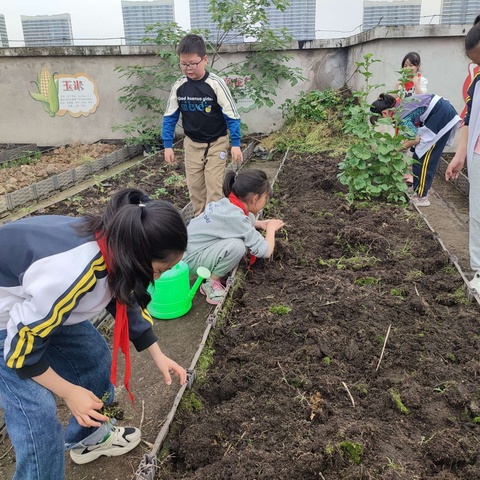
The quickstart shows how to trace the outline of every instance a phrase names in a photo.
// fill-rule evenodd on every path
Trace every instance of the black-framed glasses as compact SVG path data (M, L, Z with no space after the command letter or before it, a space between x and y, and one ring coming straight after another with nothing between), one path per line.
M183 63L179 63L178 65L181 69L185 69L190 68L196 69L198 66L204 59L201 59L201 60L197 62Z

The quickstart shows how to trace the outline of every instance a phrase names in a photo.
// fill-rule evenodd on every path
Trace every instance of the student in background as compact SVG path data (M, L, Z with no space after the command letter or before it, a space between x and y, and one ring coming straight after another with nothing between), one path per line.
M391 95L385 93L380 95L378 99L372 104L371 111L376 115L371 117L371 122L375 123L378 116L394 118L397 122L397 126L407 138L403 143L403 148L408 149L413 147L414 151L413 156L414 162L412 166L413 180L413 195L410 202L419 207L425 207L430 205L428 194L442 154L446 145L450 145L461 122L460 118L452 105L445 98L432 94L413 95L399 102Z
M243 158L240 146L241 137L240 126L240 117L226 83L219 77L205 69L208 61L204 39L198 35L188 34L180 42L177 51L183 76L173 85L164 116L162 132L165 160L169 164L173 164L175 160L173 145L175 127L181 114L183 127L185 134L184 145L186 178L191 202L193 203L195 216L199 215L210 202L220 200L229 144L227 129L230 131L231 153L232 160L238 164Z
M393 96L403 99L404 98L409 97L415 94L427 94L427 89L428 81L420 72L421 62L420 55L416 52L408 52L402 60L401 67L403 69L407 69L411 71L411 77L407 82L403 83L400 81L396 82L394 89L397 93L393 94Z
M469 186L469 249L471 269L475 272L473 278L470 282L470 287L480 293L480 75L477 74L473 79L468 89L466 102L467 110L464 120L464 124L460 129L458 145L456 152L445 173L446 181L458 178L464 166L466 159L467 163ZM465 38L465 49L467 57L474 63L480 66L480 15L475 18L474 26L470 29Z

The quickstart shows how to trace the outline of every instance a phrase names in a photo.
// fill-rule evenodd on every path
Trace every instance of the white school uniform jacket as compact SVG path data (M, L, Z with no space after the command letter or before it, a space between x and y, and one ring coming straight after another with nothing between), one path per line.
M88 320L108 307L109 311L114 314L115 305L108 285L106 264L94 236L80 236L74 228L82 219L63 216L39 216L7 223L0 228L0 330L7 330L4 353L4 359L8 367L15 369L22 379L42 374L50 367L45 355L50 335L61 333L62 328ZM148 313L135 306L128 309L129 332L131 340L138 350L143 350L157 340L151 328L152 320Z

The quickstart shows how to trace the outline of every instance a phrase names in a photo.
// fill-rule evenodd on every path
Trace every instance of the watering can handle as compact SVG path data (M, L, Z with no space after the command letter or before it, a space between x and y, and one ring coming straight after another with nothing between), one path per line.
M211 276L211 272L205 267L199 267L196 272L198 276L198 277L189 293L189 300L193 299L194 296L201 283L203 280L208 278Z

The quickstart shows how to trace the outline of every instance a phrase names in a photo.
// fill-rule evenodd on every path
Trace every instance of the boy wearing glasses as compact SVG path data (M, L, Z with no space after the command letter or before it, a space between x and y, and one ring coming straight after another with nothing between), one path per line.
M189 33L180 42L176 50L180 60L179 66L184 75L173 84L163 120L162 135L165 149L164 153L166 162L171 165L175 163L173 147L175 128L181 114L185 137L184 142L186 178L190 197L196 216L202 213L207 203L220 200L223 196L222 188L226 164L229 141L227 134L227 128L230 134L232 160L237 163L243 160L241 148L240 118L229 89L221 78L205 69L207 62L206 46L202 37Z

